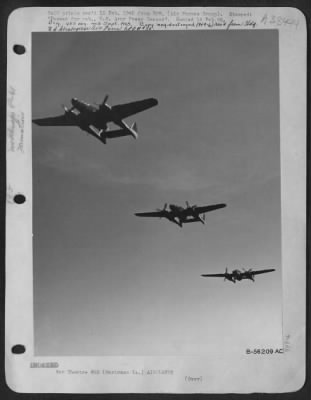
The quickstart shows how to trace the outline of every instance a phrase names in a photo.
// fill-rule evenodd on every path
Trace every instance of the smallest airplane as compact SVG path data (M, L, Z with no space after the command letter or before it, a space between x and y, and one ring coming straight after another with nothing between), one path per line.
M226 204L219 204L204 206L190 205L186 200L186 207L179 206L174 204L165 204L163 209L157 209L156 211L150 212L137 213L134 215L141 217L152 217L165 218L181 227L182 227L184 223L199 222L205 225L205 213L208 212L225 207L226 207ZM202 218L200 214L203 214Z
M257 275L261 274L275 271L275 269L265 269L253 271L252 269L247 270L243 269L242 271L238 269L233 270L230 274L227 269L227 267L225 273L219 274L203 274L200 276L205 277L223 277L225 282L227 280L236 283L236 281L240 281L246 279L248 279L254 282L255 281L254 277Z

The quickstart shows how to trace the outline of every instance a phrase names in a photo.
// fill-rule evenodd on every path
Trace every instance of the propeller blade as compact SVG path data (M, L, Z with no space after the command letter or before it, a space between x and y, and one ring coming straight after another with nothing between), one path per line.
M66 113L67 112L69 111L67 107L63 104L62 103L62 107Z
M109 97L109 95L106 95L103 101L103 104L107 104L106 103Z
M188 208L190 208L191 207L188 201L185 202L185 203Z

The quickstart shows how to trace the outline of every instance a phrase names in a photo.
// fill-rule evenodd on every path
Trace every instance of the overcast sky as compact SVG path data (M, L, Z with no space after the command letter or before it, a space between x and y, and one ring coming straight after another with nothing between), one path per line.
M224 344L245 347L275 344L280 342L282 320L280 206L279 98L278 89L278 39L276 31L247 31L44 33L33 33L33 118L60 115L62 104L70 105L71 97L99 103L108 93L110 106L153 96L159 100L158 106L127 119L138 124L139 137L137 141L130 137L109 140L106 146L75 127L33 127L34 229L34 293L35 349L38 355L160 355L204 354ZM153 211L167 202L184 205L186 200L192 204L205 205L225 202L228 207L206 214L206 226L196 222L181 228L165 220L136 218L134 212ZM222 279L199 277L203 273L219 273L237 268L260 268L275 267L276 272L257 277L255 282L243 281L235 285Z

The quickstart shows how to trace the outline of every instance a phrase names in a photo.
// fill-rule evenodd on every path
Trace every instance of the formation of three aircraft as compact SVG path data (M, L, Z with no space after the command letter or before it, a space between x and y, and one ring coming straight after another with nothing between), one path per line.
M107 104L108 96L106 96L101 104L95 105L89 104L76 98L71 99L72 105L70 109L64 106L64 114L54 117L50 117L32 120L34 123L40 126L77 126L106 145L107 139L117 138L130 135L137 140L137 123L130 126L123 119L148 109L157 105L158 101L154 98L150 98L125 104L111 106ZM205 213L221 208L226 207L226 204L219 204L204 206L191 205L186 201L186 207L171 204L169 205L165 204L163 208L152 212L136 213L135 215L141 217L152 217L165 218L170 221L181 227L186 223L198 222L205 223ZM228 280L235 283L244 279L249 279L253 281L255 275L274 271L274 269L266 269L255 271L251 269L241 271L237 269L229 273L226 268L225 274L203 274L202 277L224 277L224 280ZM110 130L108 126L110 122L114 123L120 129Z

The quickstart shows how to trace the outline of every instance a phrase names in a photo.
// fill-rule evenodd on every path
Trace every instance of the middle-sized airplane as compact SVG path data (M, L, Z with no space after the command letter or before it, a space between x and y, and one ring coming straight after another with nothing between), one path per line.
M106 96L101 104L97 105L89 104L76 98L71 98L72 107L69 109L63 105L64 114L59 116L36 119L32 119L34 123L41 126L78 126L81 130L85 131L106 144L107 139L115 138L130 135L136 139L138 136L136 122L130 127L123 119L148 109L157 105L158 101L154 98L150 98L125 104L111 106L107 104L108 95ZM107 124L112 122L122 128L110 131Z
M204 206L190 205L186 200L186 207L184 207L172 204L169 205L165 204L163 209L157 209L156 211L152 212L135 213L136 216L143 217L152 217L165 218L181 227L182 227L184 223L198 222L205 223L205 213L208 212L225 207L226 207L226 204L219 204ZM200 214L204 214L201 218Z
M230 273L228 272L227 267L225 273L219 274L203 274L200 276L205 277L223 277L225 282L225 280L227 280L232 281L230 282L236 283L236 281L240 281L244 279L248 279L253 281L254 282L255 281L254 277L257 275L261 274L275 271L275 269L267 269L257 270L253 271L252 269L247 270L243 269L242 271L238 269L234 270Z

